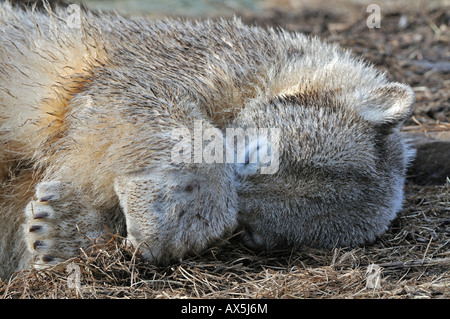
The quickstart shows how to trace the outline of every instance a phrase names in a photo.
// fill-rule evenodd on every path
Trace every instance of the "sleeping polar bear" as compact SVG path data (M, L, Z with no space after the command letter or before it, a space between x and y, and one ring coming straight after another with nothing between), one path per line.
M300 34L243 25L239 20L200 21L156 20L83 12L79 28L67 26L65 10L34 12L15 8L2 2L0 8L0 217L0 276L3 280L14 272L32 266L45 267L75 255L93 241L118 231L132 242L149 262L164 263L204 249L213 242L238 229L244 229L243 242L256 250L306 245L327 248L368 243L385 231L402 206L405 168L413 154L398 131L402 123L411 113L414 96L409 86L391 82L379 71L336 46ZM228 129L277 129L278 137L271 146L258 137L232 149L232 160L204 161L201 156L211 144L193 145L193 155L174 161L173 154L180 142L173 132L195 132L197 123L205 130L223 134ZM276 155L276 171L263 175L262 151ZM216 134L218 142L234 141L234 137ZM190 147L190 137L184 141Z

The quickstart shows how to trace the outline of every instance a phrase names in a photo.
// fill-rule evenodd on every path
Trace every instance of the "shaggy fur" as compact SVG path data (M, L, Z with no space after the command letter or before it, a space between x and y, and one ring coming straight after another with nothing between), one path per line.
M0 176L0 277L5 278L14 271L34 265L45 266L72 256L95 239L116 231L126 234L150 262L166 262L201 249L239 227L245 227L245 241L253 248L270 249L282 246L312 245L323 247L358 244L370 241L385 230L402 206L405 166L412 155L399 133L399 126L410 114L414 97L410 87L388 81L383 74L335 46L298 34L246 26L238 20L190 22L177 20L149 20L83 12L80 29L68 27L65 9L41 13L17 9L6 3L0 3ZM277 128L281 130L279 170L274 174L261 174L256 170L245 170L245 164L173 163L170 153L176 143L172 136L174 129L194 129L194 124L200 122L204 128L224 130L229 127Z

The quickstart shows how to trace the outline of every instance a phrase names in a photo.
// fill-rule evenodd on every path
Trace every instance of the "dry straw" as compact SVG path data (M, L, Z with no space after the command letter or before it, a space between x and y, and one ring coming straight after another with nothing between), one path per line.
M450 298L450 257L449 253L450 237L450 185L422 187L411 185L407 187L407 206L386 234L373 244L364 247L340 248L329 251L306 248L297 251L288 250L257 254L240 245L238 234L219 243L199 256L193 256L166 267L159 267L146 263L133 247L127 246L121 238L116 237L107 243L94 245L89 253L83 251L80 256L69 260L65 263L43 271L30 270L20 273L8 282L0 284L0 297L6 298L227 298ZM68 265L78 265L80 286L68 288Z

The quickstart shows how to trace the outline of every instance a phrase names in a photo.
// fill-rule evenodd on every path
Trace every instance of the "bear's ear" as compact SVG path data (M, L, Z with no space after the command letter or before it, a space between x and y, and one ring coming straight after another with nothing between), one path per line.
M405 120L411 116L414 102L414 92L409 86L399 83L394 82L368 91L366 96L363 97L363 105L361 105L360 113L363 118L375 124L390 124L395 125Z

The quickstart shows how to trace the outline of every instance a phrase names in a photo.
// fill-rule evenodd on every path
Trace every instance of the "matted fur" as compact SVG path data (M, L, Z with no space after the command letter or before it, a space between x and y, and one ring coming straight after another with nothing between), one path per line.
M78 248L89 243L83 235L102 236L105 224L110 230L120 229L124 214L129 237L136 246L142 243L143 254L150 262L165 262L205 248L211 242L243 225L246 229L245 242L256 248L270 249L278 246L307 244L325 247L363 243L382 233L401 207L405 167L411 154L398 132L399 125L409 116L414 98L411 89L404 85L389 82L383 74L340 48L300 34L243 25L239 20L200 21L153 20L83 12L81 29L67 27L65 10L44 12L16 9L7 3L0 3L0 145L2 187L0 195L0 278L33 264L44 265L75 254ZM174 143L171 134L175 128L192 128L195 121L201 121L204 128L251 127L276 127L282 129L280 170L274 175L248 175L230 164L176 165L169 160ZM36 221L35 208L47 213L46 218ZM45 232L39 234L31 230L37 222Z

